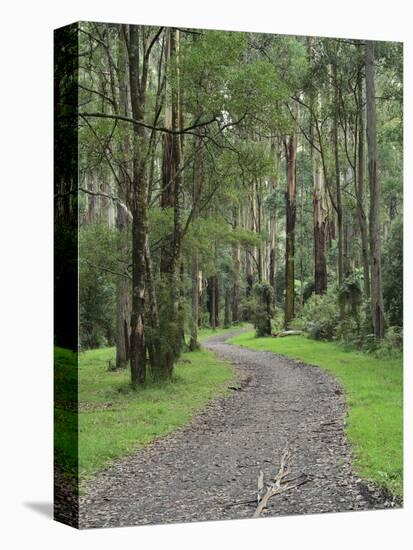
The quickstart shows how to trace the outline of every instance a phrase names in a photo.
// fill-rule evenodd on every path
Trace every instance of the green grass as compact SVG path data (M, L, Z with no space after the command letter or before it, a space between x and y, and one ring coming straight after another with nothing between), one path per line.
M303 336L291 336L283 338L257 338L254 333L249 332L230 339L230 343L258 350L275 352L310 364L317 365L333 373L345 389L348 407L347 432L353 447L356 470L360 476L374 481L387 488L397 495L402 495L403 489L403 371L402 358L379 359L371 355L354 351L346 351L336 343L314 341Z
M54 397L55 401L54 416L54 425L55 451L56 461L60 466L62 470L75 475L77 472L77 426L78 418L76 408L78 389L78 374L77 355L71 351L57 347L54 350L55 361L54 378ZM72 407L67 406L72 403Z
M130 374L128 369L120 372L110 372L107 368L108 360L114 362L115 352L114 347L82 352L79 359L79 475L83 482L114 459L127 454L176 429L190 422L195 412L205 406L208 401L217 395L225 393L227 386L236 377L232 368L228 363L219 360L211 353L203 349L189 353L184 353L175 370L174 380L168 383L154 384L149 383L146 387L133 390L130 385ZM68 448L70 437L69 430L57 429L56 445L67 471L73 470L74 450ZM57 376L64 377L66 373L67 351L62 350L57 355ZM68 411L58 410L57 427L61 426L63 420Z

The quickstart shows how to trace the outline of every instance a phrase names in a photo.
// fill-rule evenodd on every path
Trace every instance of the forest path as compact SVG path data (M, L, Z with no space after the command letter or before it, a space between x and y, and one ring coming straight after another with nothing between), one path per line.
M309 480L299 487L273 497L262 515L270 516L380 508L385 506L383 497L369 490L366 485L356 478L352 470L350 450L344 434L345 403L342 390L332 376L319 368L299 363L273 353L251 350L224 343L232 334L226 334L209 337L202 345L234 365L239 373L242 389L233 391L230 396L219 398L197 415L191 425L178 430L130 456L117 461L97 476L85 496L81 498L80 523L81 528L244 518L252 517L256 506L257 479L261 469L267 482L276 475L283 450L288 443L291 453L290 466L291 478L304 474Z

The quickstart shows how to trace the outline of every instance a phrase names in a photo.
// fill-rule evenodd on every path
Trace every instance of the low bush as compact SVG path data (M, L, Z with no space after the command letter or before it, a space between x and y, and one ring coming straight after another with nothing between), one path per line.
M274 299L274 288L268 283L266 282L256 283L254 287L255 303L255 309L253 317L254 327L255 327L257 336L267 336L271 334L271 320L274 313L274 309L273 305Z
M301 330L308 333L310 337L316 340L331 340L335 337L339 319L337 303L337 295L331 291L321 295L312 295L307 301L291 325L294 330Z

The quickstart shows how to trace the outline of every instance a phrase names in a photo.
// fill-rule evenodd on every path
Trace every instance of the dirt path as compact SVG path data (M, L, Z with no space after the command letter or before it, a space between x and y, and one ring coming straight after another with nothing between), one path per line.
M190 426L175 432L130 457L120 460L98 475L88 493L81 501L81 528L243 518L251 517L255 509L254 499L260 470L264 472L266 481L277 473L282 452L287 442L291 450L291 476L305 474L309 480L306 484L271 499L269 507L263 515L303 514L387 507L384 495L369 489L354 476L351 467L350 451L344 435L345 406L342 390L328 373L318 368L300 364L275 354L244 349L224 343L229 333L209 338L203 344L221 358L231 361L248 383L239 391L234 390L229 397L218 399L199 414Z

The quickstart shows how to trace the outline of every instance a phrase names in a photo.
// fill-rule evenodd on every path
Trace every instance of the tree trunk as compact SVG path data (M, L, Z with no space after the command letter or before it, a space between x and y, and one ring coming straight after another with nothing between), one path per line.
M215 322L215 327L217 327L220 325L219 316L220 291L218 275L214 275L214 300Z
M142 143L145 138L145 130L142 126L134 125L133 130L134 135L133 144L133 167L131 197L131 209L133 218L132 225L132 299L130 357L131 371L131 381L134 386L145 383L146 373L146 350L144 338L145 281L146 268L145 263L145 249L148 232L148 218L146 168L142 155ZM139 26L129 25L129 69L132 112L135 120L144 120L144 114L146 82L139 78Z
M161 348L160 333L160 325L158 311L158 307L156 295L153 268L152 261L150 252L149 241L147 240L145 251L146 277L146 288L148 307L147 306L149 324L151 328L150 337L146 339L146 344L148 349L148 353L150 361L152 378L155 381L162 379L162 360L160 352Z
M351 265L350 242L351 244L351 229L348 218L349 218L349 214L344 212L343 215L343 274L345 280L349 276L352 270Z
M344 254L343 245L343 215L341 191L340 178L339 146L338 143L338 125L339 103L338 89L337 72L337 67L335 62L333 68L334 96L333 136L334 159L335 175L336 199L337 226L338 234L338 286L341 287L344 279L344 271L343 258ZM340 318L344 319L344 307L340 301Z
M255 198L254 202L255 206L254 212L255 222L255 231L260 237L261 235L263 214L262 209L262 200L261 193L262 195L261 181L256 181L254 186L255 192ZM257 268L258 281L261 283L263 280L263 253L261 240L256 248Z
M175 200L176 173L175 175L176 161L174 154L175 150L174 135L170 133L164 133L162 136L162 183L160 202L161 209L173 209ZM174 260L174 252L173 231L165 241L161 248L160 273L166 284L170 284L170 279L172 275ZM172 130L174 126L173 102L171 85L167 77L166 83L164 121L165 127ZM168 29L166 40L166 64L168 65L171 61L172 57L175 53L174 29Z
M130 334L131 302L132 286L130 281L124 277L118 277L116 284L116 368L119 369L125 368L130 359ZM118 41L119 53L117 69L117 77L119 85L119 110L121 115L130 116L128 96L127 53L122 31L121 24L119 27L119 39ZM126 237L128 233L129 222L128 215L124 207L118 203L116 211L116 226L118 233L118 252L120 257L126 256L127 248L125 244ZM127 204L127 182L123 171L119 168L118 175L118 196ZM122 140L120 146L122 154L130 153L128 144L128 140Z
M326 292L327 288L327 269L326 252L328 221L328 214L326 204L326 196L324 184L323 173L316 157L317 153L312 148L311 150L313 181L313 205L314 227L314 272L315 294L322 294Z
M304 198L305 194L304 183L304 172L303 172L301 184L300 195L300 308L302 309L304 305L304 277L305 279L304 270L304 232L305 228L304 223Z
M323 294L327 289L327 267L326 250L328 235L330 227L329 219L328 202L323 167L318 156L319 153L311 145L310 152L312 167L313 201L313 221L314 243L314 286L316 294ZM310 103L312 111L309 130L311 144L315 142L315 127L314 112L320 110L321 112L321 95L310 92ZM307 37L307 50L310 63L314 62L313 37Z
M285 314L284 323L286 330L294 316L295 284L294 262L295 248L295 233L296 209L296 135L287 137L284 142L286 158L287 187L286 200L286 241L285 274L286 285L285 296Z
M365 298L370 299L370 269L369 258L368 229L364 203L365 203L364 179L365 177L365 126L363 108L363 79L360 71L358 81L358 158L356 183L357 211L361 238L362 256L364 280L364 292Z
M199 348L198 337L199 311L199 271L198 250L195 249L192 254L191 271L191 308L192 312L191 319L191 335L189 349L193 351ZM198 205L200 190L202 186L203 171L201 147L201 139L197 137L194 141L194 156L193 179L193 190L192 194L193 210L193 221L198 217Z
M271 226L271 245L270 254L269 277L269 283L274 290L274 302L276 302L276 271L277 261L276 257L275 238L275 222L272 222Z
M208 278L208 292L209 304L210 324L211 328L215 331L216 325L216 303L215 280L215 276Z
M251 296L252 295L253 281L253 272L252 257L252 253L251 249L248 248L246 251L246 284L247 282L246 289L246 294L247 298Z
M232 322L237 323L239 322L240 283L241 257L240 244L237 242L232 245L232 252L234 275L234 280L232 292ZM239 207L238 205L233 207L233 229L235 230L238 228L240 215Z
M246 294L247 298L251 296L254 282L253 271L253 267L254 247L248 246L246 249L246 259L245 263L246 273ZM254 196L253 192L249 197L249 203L246 214L246 228L252 231L255 231L255 215Z
M116 369L122 369L126 367L130 358L129 353L130 330L131 308L130 298L132 290L130 281L125 277L118 277L116 283ZM127 215L124 208L117 204L117 212L116 225L118 232L118 251L121 256L125 251L124 243L125 235L127 232Z
M231 305L230 294L230 290L228 287L225 291L224 298L224 327L226 328L230 327L231 323Z
M371 41L366 41L366 90L367 124L368 162L368 168L370 192L370 243L371 265L371 313L373 330L376 338L382 339L384 335L384 313L383 306L381 265L380 217L381 195L380 183L377 172L376 120L375 97L375 69L374 65L375 61L375 44Z
M203 278L202 271L198 271L198 305L199 303L198 311L198 328L201 328L202 324L202 319L200 314L199 314L202 310L204 301L204 291Z
M181 161L181 140L179 134L165 133L163 139L162 187L161 202L162 208L173 208L173 228L172 233L162 248L160 269L162 278L167 290L167 315L160 323L165 325L170 340L163 358L163 378L171 379L174 363L180 353L183 339L183 330L180 307L180 279L182 227L182 177L180 169ZM170 86L166 93L165 118L165 126L175 131L179 130L181 117L179 113L180 97L179 72L177 57L179 49L179 31L172 28L168 30L167 58L171 65L171 81Z
M270 223L270 238L269 273L269 283L274 291L274 306L277 301L277 284L276 280L277 268L277 221L278 223L277 214L277 208L275 207L271 214ZM272 192L275 192L277 187L278 172L280 163L281 153L281 148L279 142L277 147L274 139L272 139L271 148L276 160L276 165L277 179L274 179L272 183Z
M194 252L192 257L191 274L191 334L189 346L190 351L193 351L199 348L198 337L199 315L199 281L198 256L196 252Z

